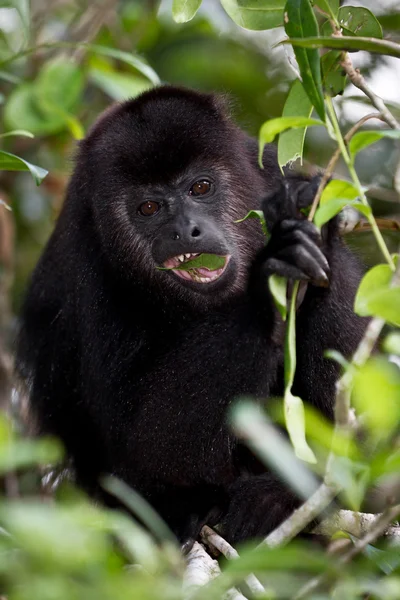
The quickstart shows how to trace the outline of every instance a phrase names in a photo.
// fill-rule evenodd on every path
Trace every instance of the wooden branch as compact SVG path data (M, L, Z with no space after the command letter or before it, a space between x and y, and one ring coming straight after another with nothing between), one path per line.
M377 514L367 513L361 513L348 510L339 510L320 522L312 531L313 534L322 535L328 537L332 536L339 531L344 531L356 537L361 537L366 534L381 517L381 513ZM400 526L389 526L382 533L394 546L400 546Z
M211 557L200 543L195 542L187 557L187 567L184 576L183 587L184 599L189 600L195 595L199 587L202 587L217 577L221 572L217 561L211 558ZM233 588L224 593L223 600L246 600L245 595Z
M363 76L358 69L355 69L348 53L347 52L343 54L341 62L342 67L355 87L361 90L370 100L373 105L379 112L383 120L393 129L400 129L400 125L385 104L381 97L380 97L371 90L367 84Z
M204 526L201 532L201 536L204 542L213 549L217 550L229 560L239 559L239 555L235 548L234 548L221 536L208 526ZM250 574L245 579L245 581L250 590L254 594L265 594L266 592L264 587L254 574Z

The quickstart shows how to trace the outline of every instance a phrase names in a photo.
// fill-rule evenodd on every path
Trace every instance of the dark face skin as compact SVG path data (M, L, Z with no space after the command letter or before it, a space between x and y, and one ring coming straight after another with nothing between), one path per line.
M171 269L164 274L182 285L199 293L206 294L227 286L232 283L235 276L235 264L238 258L234 240L230 238L229 231L225 231L221 218L221 197L224 192L224 182L221 176L211 169L191 169L168 185L144 186L131 209L131 216L135 229L148 243L155 265ZM225 264L217 270L202 269L174 270L177 265L184 265L201 253L222 256Z

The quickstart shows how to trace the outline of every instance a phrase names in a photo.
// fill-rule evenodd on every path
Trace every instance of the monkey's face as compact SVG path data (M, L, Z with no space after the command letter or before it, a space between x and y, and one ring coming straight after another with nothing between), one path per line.
M207 294L226 289L234 284L239 257L235 237L231 234L224 215L224 198L229 197L229 182L222 172L204 162L198 165L194 162L187 170L168 183L144 186L136 196L131 215L135 229L142 239L146 240L157 275L167 282L175 283L202 294ZM216 255L222 259L215 269L203 267L190 268L191 261L202 254ZM230 228L234 228L233 219ZM168 270L163 272L159 268Z
M243 134L227 119L212 97L161 88L122 106L99 121L84 144L88 158L87 168L92 173L90 186L95 215L105 248L113 263L138 281L161 284L164 290L180 297L196 298L208 304L217 302L244 289L250 262L263 240L255 223L236 224L236 220L243 218L251 208L256 208L262 195L261 181L256 164L252 164L245 146ZM201 254L216 255L221 258L217 268L190 268L189 261Z

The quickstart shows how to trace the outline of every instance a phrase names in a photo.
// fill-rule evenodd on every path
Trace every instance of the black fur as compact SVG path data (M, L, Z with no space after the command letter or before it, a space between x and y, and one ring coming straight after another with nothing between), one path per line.
M283 393L281 324L267 288L267 275L274 272L311 281L298 313L298 364L294 391L331 418L337 366L322 356L325 348L335 348L348 357L355 348L365 325L352 312L352 301L361 274L357 261L340 241L332 224L323 242L314 226L305 221L299 210L315 190L294 177L282 181L273 146L265 149L263 171L257 166L257 144L231 122L215 96L163 86L109 110L98 121L81 144L65 203L53 234L34 273L22 313L18 352L18 371L30 388L31 404L42 430L61 437L73 462L78 481L92 496L104 498L98 483L99 474L114 473L143 494L163 516L182 541L194 537L206 519L225 522L225 534L232 541L263 535L280 523L295 507L298 500L273 476L264 472L256 460L240 445L225 423L227 410L236 397L244 395L264 400ZM224 276L212 283L185 282L172 273L155 269L167 259L186 252L206 252L232 256ZM267 197L262 206L272 234L267 246L257 221L235 222ZM194 182L209 178L213 185L211 193L199 199L188 194ZM158 202L162 209L151 218L138 214L138 206L149 200Z

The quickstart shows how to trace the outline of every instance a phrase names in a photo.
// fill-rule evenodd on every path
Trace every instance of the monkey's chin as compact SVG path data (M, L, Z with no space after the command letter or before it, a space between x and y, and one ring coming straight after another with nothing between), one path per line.
M220 256L225 260L224 264L221 268L214 270L210 270L204 267L193 268L187 271L183 269L174 269L171 262L179 259L177 258L170 259L163 265L169 267L170 272L175 276L178 277L184 281L201 285L209 285L220 280L226 271L231 258L230 254L225 256ZM183 266L185 262L177 262L177 265ZM189 260L195 256L193 255L189 255Z

